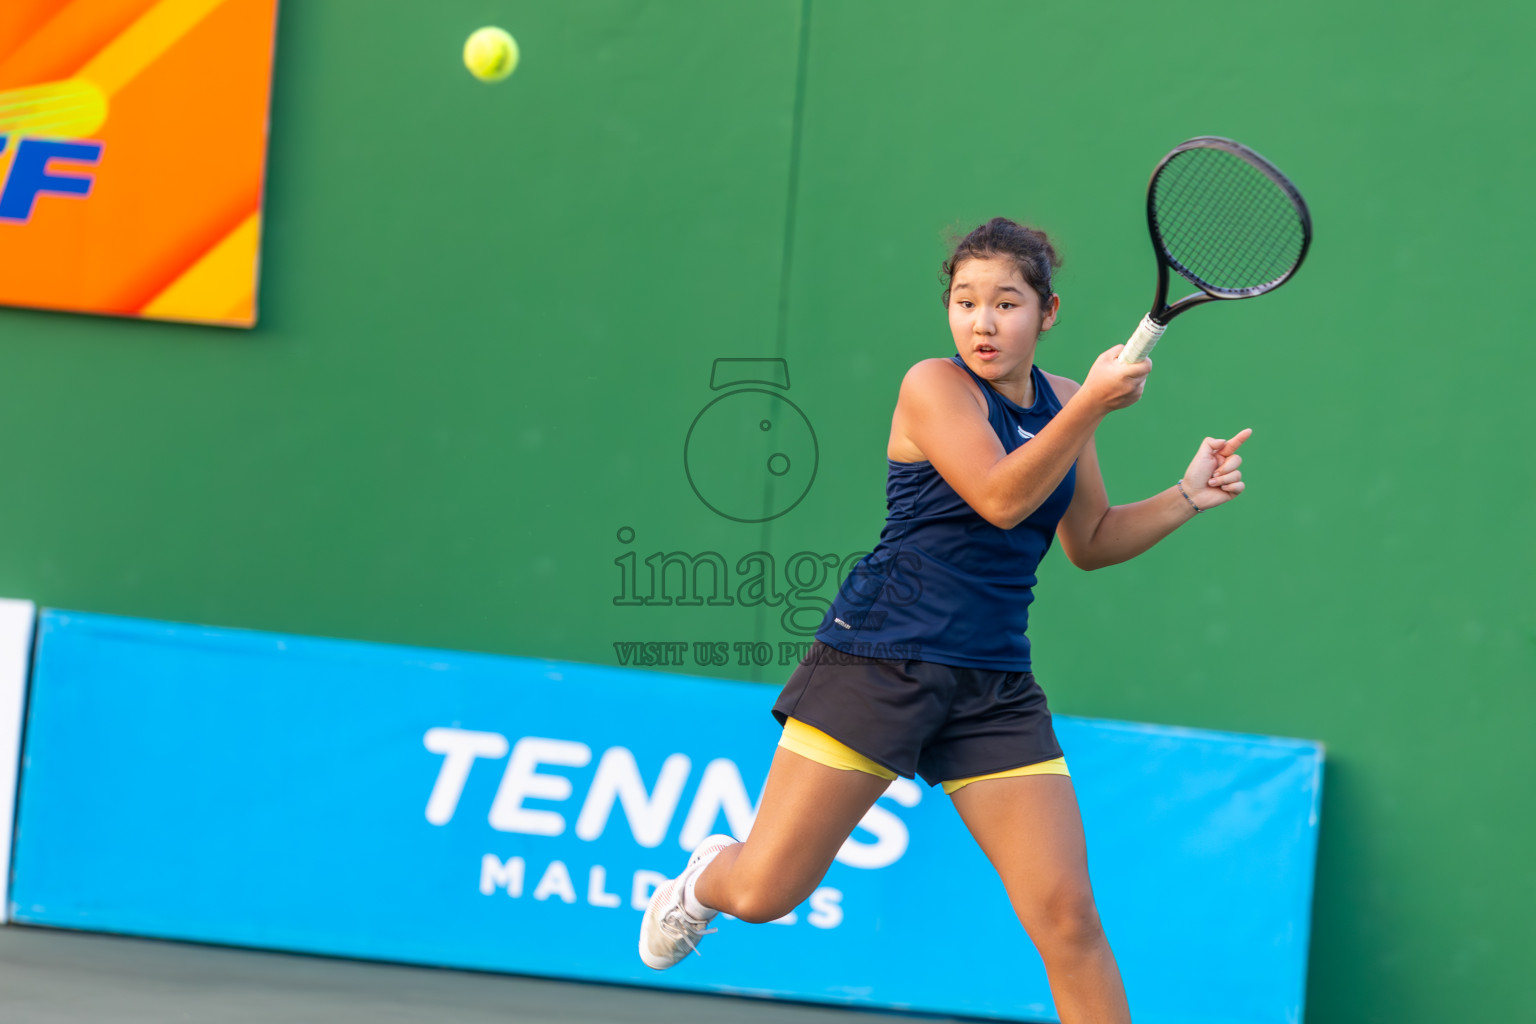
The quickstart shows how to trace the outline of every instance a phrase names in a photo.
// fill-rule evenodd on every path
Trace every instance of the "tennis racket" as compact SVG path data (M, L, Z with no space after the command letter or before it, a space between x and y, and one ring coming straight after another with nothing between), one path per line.
M1288 281L1299 268L1309 248L1312 232L1309 211L1299 191L1275 166L1249 148L1223 137L1198 137L1180 144L1159 162L1148 185L1147 219L1158 266L1156 301L1120 354L1122 363L1143 361L1173 318L1191 308L1212 300L1249 298L1272 291ZM1199 290L1169 305L1170 267Z

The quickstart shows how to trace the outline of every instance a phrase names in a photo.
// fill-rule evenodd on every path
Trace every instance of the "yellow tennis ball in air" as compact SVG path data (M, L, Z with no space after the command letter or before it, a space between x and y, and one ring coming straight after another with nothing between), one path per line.
M464 63L470 72L480 81L493 82L504 79L514 71L519 61L520 51L515 39L500 27L488 26L477 30L470 35L465 44L463 54Z

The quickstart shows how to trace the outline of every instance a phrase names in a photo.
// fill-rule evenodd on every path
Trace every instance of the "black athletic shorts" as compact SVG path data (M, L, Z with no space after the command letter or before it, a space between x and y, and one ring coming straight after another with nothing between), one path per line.
M819 729L857 752L906 778L918 774L931 785L1004 771L1062 757L1045 696L1031 672L967 668L913 660L875 659L844 653L817 640L790 677L772 710L781 725L791 717Z

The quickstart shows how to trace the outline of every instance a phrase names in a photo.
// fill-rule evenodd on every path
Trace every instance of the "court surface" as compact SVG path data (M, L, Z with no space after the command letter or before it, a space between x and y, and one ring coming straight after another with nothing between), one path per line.
M0 1019L11 1024L356 1024L369 1021L390 1024L596 1024L600 1022L748 1024L873 1024L936 1020L753 1000L331 959L15 926L0 928Z

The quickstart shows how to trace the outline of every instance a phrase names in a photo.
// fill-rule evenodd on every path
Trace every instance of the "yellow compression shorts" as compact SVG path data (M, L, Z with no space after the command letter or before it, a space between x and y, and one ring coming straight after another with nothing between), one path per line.
M786 722L779 744L792 752L834 769L858 771L887 780L896 780L897 774L854 750L822 731L791 717ZM1033 775L1052 775L1071 776L1063 756L1051 760L982 775L942 782L943 791L949 796L970 783L986 780Z

